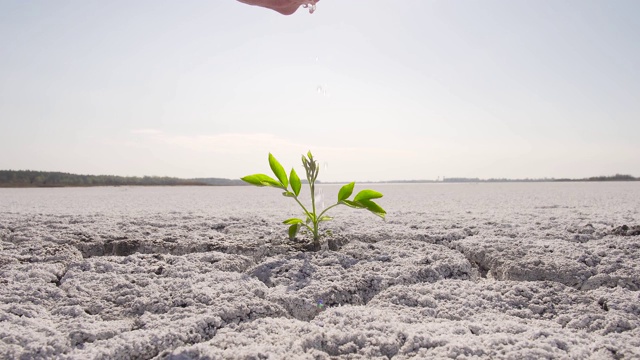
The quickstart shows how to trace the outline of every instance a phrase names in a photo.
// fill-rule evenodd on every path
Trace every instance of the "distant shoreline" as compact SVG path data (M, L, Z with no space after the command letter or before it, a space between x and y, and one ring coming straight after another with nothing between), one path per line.
M442 180L401 180L383 181L361 182L360 183L410 183L520 183L543 182L599 182L622 181L626 182L631 181L640 181L640 178L634 177L630 175L623 175L618 174L611 176L600 176L576 179L564 178L553 178L531 179L519 179L497 178L484 179L476 178L446 178Z
M239 179L211 178L201 178L185 179L170 177L147 176L141 177L127 177L108 175L82 175L59 172L49 172L25 170L0 170L0 188L43 188L76 187L117 186L246 186L249 185ZM559 178L527 179L515 179L497 178L487 179L454 177L435 180L404 180L382 181L359 181L360 184L414 184L431 183L435 184L446 183L512 183L535 182L598 182L621 181L640 181L640 178L629 175L616 174L612 176L600 176L578 179ZM317 183L328 184L343 184L348 182L322 182Z

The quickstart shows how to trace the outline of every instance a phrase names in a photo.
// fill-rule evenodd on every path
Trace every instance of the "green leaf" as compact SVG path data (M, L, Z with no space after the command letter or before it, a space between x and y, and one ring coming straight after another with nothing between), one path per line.
M355 185L355 181L345 185L340 188L338 195L338 202L348 199L351 195L353 191Z
M308 157L310 161L313 161L313 157L311 151L310 153L310 149L307 154L307 158Z
M288 181L286 173L283 167L282 166L270 152L269 154L269 162L271 169L285 189L288 187Z
M301 219L297 218L291 218L284 221L283 224L287 225L300 224L304 223L305 222Z
M281 183L267 175L263 174L255 174L249 175L240 179L246 182L253 185L262 187L263 186L270 186L279 188L283 187Z
M291 187L296 197L300 194L301 187L301 183L300 179L294 169L292 168L290 175L290 181Z
M368 200L375 199L383 197L383 194L379 192L372 190L370 190L366 189L368 190L363 190L358 193L354 198L354 201L359 202L363 200Z
M360 200L358 203L362 204L366 209L378 216L379 216L384 219L386 214L386 212L384 209L374 202L370 200Z
M348 200L342 200L340 203L356 209L366 209L370 211L376 215L382 217L384 220L386 213L386 211L373 201L369 200L362 200L357 202Z
M360 209L364 208L364 206L359 203L353 202L355 201L346 200L342 200L341 203L353 208Z
M332 220L334 218L327 216L322 216L319 220L319 222L328 221Z
M285 192L283 192L282 195L286 197L291 197L291 198L295 197L295 194L291 192L287 191Z
M299 230L300 226L299 224L294 224L290 226L288 231L289 237L290 240L294 240Z

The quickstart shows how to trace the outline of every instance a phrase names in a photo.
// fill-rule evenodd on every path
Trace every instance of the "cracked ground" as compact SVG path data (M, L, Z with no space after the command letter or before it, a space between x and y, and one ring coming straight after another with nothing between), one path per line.
M289 242L282 220L298 214L294 203L274 190L243 187L0 189L0 358L119 359L282 359L469 358L518 359L528 358L605 359L640 358L640 183L526 183L522 184L457 184L369 185L385 194L379 203L389 212L386 221L361 211L340 207L331 213L335 220L325 223L337 250L303 251L305 236ZM334 197L340 186L323 184L324 193Z

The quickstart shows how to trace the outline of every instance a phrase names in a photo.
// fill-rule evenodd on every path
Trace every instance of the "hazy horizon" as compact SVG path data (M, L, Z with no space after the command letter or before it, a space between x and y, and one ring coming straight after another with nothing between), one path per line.
M326 181L317 180L317 183L330 184L345 184L354 181L359 184L374 183L404 183L408 184L415 183L462 183L478 181L479 182L519 182L572 181L639 181L640 177L636 177L632 174L610 174L608 175L595 175L582 178L558 178L554 177L538 178L495 178L461 177L456 176L444 177L440 177L433 179L400 179L382 180L342 179ZM242 183L241 178L223 178L214 176L190 178L178 177L170 177L163 175L144 175L140 176L134 176L141 179L149 177L152 178L165 178L188 181L209 180L218 180L224 183L210 183L207 185L226 186L232 186L223 182L230 181L235 181ZM86 177L102 177L119 176L111 174L78 174L59 172L51 172L54 173L61 173L75 176ZM36 170L22 170L0 169L0 187L2 187L4 181L2 176L2 172L7 171L25 171L40 172ZM26 184L34 187L43 186L37 184ZM64 186L87 186L86 185L74 184ZM157 186L172 185L176 185L166 183ZM110 185L90 185L93 186L112 186ZM272 173L264 172L271 176L275 177ZM150 186L147 184L137 184L135 185ZM306 179L301 179L303 183L306 183ZM633 179L627 179L630 175ZM178 184L188 186L190 184ZM41 179L38 181L43 181L46 179ZM246 186L251 184L244 183ZM125 179L128 177L121 177Z
M310 149L323 167L319 181L351 181L428 180L445 177L490 178L582 178L620 174L640 175L640 143L636 138L640 130L640 46L639 1L614 1L432 1L382 2L321 0L313 16L303 9L289 17L231 0L211 2L127 1L49 2L0 1L0 169L57 171L76 174L236 179L252 173L270 173L266 155L271 151L287 169L301 170L300 155Z

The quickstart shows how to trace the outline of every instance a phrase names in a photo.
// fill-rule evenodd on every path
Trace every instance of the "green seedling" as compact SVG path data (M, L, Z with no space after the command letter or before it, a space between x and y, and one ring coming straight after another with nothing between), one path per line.
M282 223L289 226L288 234L291 241L295 238L301 228L305 228L313 234L313 248L320 249L320 240L319 223L333 219L325 214L331 209L340 205L345 205L357 209L365 209L384 219L386 211L372 200L383 197L380 192L372 190L363 190L357 193L353 199L349 199L353 192L355 181L342 186L338 193L337 202L328 207L318 214L315 201L315 184L320 168L317 162L309 151L306 156L302 155L302 162L306 172L306 177L310 187L311 203L311 210L307 209L298 198L302 185L301 181L293 167L288 178L282 166L270 152L269 155L269 163L276 179L264 174L257 174L246 176L240 179L250 184L261 187L268 186L284 190L283 196L292 198L299 204L307 219L291 218L286 220Z

